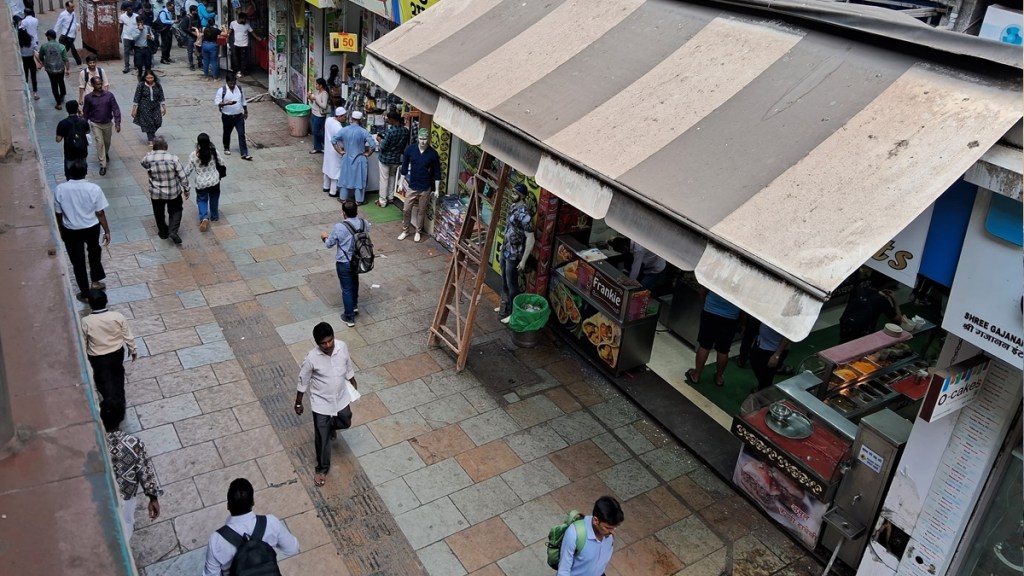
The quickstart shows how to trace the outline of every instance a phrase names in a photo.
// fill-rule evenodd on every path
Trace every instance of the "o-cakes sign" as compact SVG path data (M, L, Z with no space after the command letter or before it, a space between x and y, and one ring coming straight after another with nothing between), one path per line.
M920 417L927 422L933 422L961 409L972 402L978 394L987 374L992 359L982 354L943 370L933 370L929 387L921 408Z

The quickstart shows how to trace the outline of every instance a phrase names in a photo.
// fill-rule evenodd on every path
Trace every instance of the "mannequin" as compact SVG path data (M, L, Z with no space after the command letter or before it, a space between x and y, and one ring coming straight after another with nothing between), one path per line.
M437 198L441 184L441 171L439 154L429 144L429 131L424 127L418 131L416 143L407 147L403 155L400 170L401 177L399 183L406 191L403 212L403 229L397 240L403 240L409 235L410 225L413 229L415 242L420 242L425 212L425 202L428 198L428 193Z
M501 294L502 304L494 310L502 316L501 322L507 324L510 320L514 298L522 292L519 286L519 274L523 271L526 262L533 249L535 242L533 215L526 201L529 192L524 184L519 183L512 188L517 197L509 209L506 224L505 237L501 253L500 261L503 280Z

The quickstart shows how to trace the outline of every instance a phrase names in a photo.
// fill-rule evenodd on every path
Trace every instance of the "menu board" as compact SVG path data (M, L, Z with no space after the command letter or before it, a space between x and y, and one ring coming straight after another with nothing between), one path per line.
M947 573L947 569L978 499L1013 417L1021 402L1021 371L997 360L992 360L983 385L975 401L961 410L952 435L946 447L904 557L901 561L897 575L930 576Z

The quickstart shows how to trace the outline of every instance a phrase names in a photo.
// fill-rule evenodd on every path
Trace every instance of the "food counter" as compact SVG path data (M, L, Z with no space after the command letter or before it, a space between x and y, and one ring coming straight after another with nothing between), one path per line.
M596 248L589 248L570 236L556 238L555 254L548 298L558 324L585 352L598 359L616 375L647 364L650 358L658 320L657 304L651 298L651 292L606 262L606 256Z

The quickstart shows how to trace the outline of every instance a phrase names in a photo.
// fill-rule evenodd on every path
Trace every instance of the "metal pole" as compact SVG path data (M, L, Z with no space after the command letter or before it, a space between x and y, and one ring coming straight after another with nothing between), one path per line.
M828 575L838 556L842 545L845 540L841 538L838 542L834 551L821 576L826 576Z

